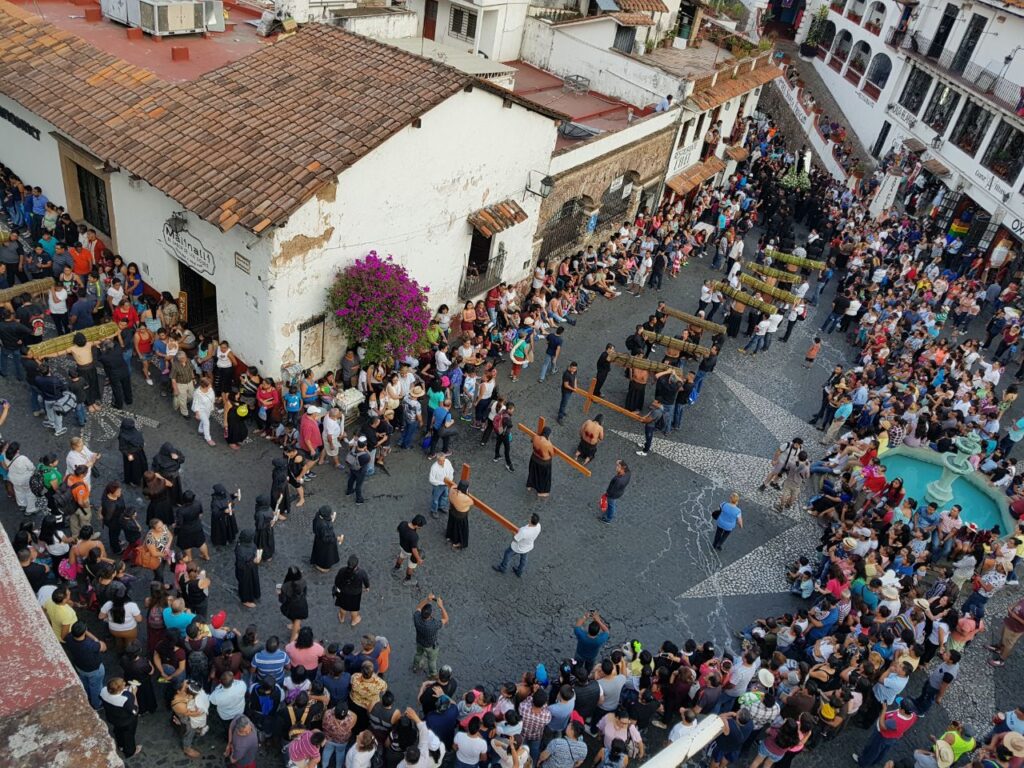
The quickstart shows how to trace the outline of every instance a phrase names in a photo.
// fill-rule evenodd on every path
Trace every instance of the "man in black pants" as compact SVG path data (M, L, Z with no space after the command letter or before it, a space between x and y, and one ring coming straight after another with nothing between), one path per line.
M613 344L607 344L605 350L598 359L596 367L596 384L594 394L600 397L603 386L611 368L611 364L608 357L616 351Z
M111 342L107 341L101 345L98 359L103 367L112 392L112 403L114 408L121 409L125 405L131 405L133 401L131 378L131 371L124 359L122 350Z
M500 459L500 451L504 449L505 465L509 472L515 472L510 456L510 446L514 422L513 415L515 411L515 404L511 401L506 404L505 409L498 414L495 419L497 423L495 431L496 436L495 449L493 461L497 463Z
M812 425L816 425L819 419L826 419L832 387L842 379L844 370L842 365L836 365L825 384L823 385L821 395L821 404L819 410L808 422ZM828 425L823 423L823 427Z

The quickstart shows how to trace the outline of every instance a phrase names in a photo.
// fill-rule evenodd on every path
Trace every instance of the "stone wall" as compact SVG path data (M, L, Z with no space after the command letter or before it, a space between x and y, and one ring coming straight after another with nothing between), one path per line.
M542 203L534 247L535 253L539 252L547 226L567 202L583 197L587 217L600 212L601 200L616 178L624 176L624 184L633 184L629 204L621 217L622 221L635 217L643 189L660 186L664 178L677 128L673 125L658 132L555 176L553 191ZM583 231L575 242L567 244L547 256L556 259L591 244L598 244L622 225L618 217L613 221L604 222L592 232Z
M773 120L785 137L787 146L791 151L796 152L803 147L811 150L814 163L820 167L827 167L821 156L808 140L804 130L783 98L779 88L768 84L763 88L758 105L758 110L766 114Z

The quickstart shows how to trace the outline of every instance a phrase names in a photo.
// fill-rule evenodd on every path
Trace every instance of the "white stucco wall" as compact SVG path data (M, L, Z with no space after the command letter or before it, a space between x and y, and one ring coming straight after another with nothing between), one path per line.
M182 206L144 182L131 183L126 172L111 174L110 183L118 249L125 261L138 263L145 282L155 289L176 295L180 287L178 260L173 254L194 248L204 255L193 260L192 268L216 287L219 337L229 340L234 351L249 364L258 366L270 375L277 376L277 360L267 355L267 339L273 331L269 323L266 273L269 260L269 242L239 227L225 233L192 214L188 214L187 232L180 234L182 245L176 246L165 237L164 224L173 212L182 210ZM236 252L251 260L250 274L246 274L234 265Z
M419 22L416 14L409 11L403 12L383 12L379 15L374 15L347 17L341 17L336 24L346 30L353 33L376 39L384 39L416 36L418 34Z
M512 197L528 213L529 219L493 237L492 255L503 242L507 253L503 277L508 280L520 279L527 272L541 199L524 191L530 171L546 172L557 134L553 120L515 105L507 109L499 96L477 89L455 95L423 116L421 128L405 128L341 175L336 194L323 194L302 206L274 236L275 250L269 273L273 356L282 359L298 354L298 324L323 311L325 292L337 270L372 251L393 255L418 281L430 287L430 304L455 304L473 233L466 217L477 209ZM326 361L333 365L340 352L338 334L330 334Z
M681 94L684 84L680 79L610 48L614 38L616 24L612 20L557 27L530 16L526 20L522 54L522 60L561 76L580 75L590 78L591 89L636 105L649 104L660 99L666 94ZM583 30L590 39L583 39L577 35ZM600 32L603 42L590 42L597 39Z
M65 205L65 191L60 165L58 145L51 133L54 129L52 125L22 107L7 97L0 95L0 115L9 114L27 123L40 132L38 140L11 122L5 116L0 116L0 162L15 171L25 185L40 186L47 197L57 205Z

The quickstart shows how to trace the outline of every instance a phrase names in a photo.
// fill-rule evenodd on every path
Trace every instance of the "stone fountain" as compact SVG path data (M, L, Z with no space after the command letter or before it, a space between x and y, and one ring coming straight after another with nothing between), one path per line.
M940 478L926 485L926 497L928 501L935 502L941 507L946 505L954 498L953 484L957 478L967 475L976 471L969 459L982 451L981 441L978 436L973 432L965 436L958 437L954 442L956 449L956 453L947 453L942 455L942 473Z

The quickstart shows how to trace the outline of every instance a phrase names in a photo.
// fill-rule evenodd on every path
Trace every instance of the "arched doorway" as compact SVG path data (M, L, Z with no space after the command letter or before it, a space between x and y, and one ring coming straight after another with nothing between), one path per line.
M888 55L884 53L878 53L871 62L862 89L864 93L874 100L878 99L882 91L885 87L890 77L892 70L892 62Z

